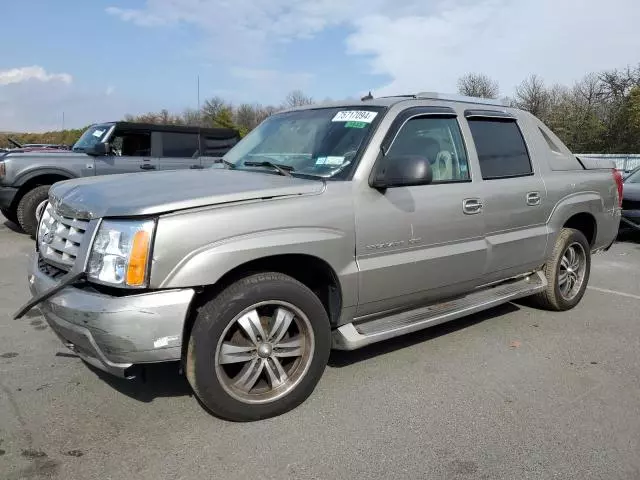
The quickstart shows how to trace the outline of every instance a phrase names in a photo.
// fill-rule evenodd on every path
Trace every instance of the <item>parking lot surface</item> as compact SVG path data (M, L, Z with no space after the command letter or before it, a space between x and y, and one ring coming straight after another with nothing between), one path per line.
M62 346L36 310L18 322L10 315L29 298L24 268L34 242L0 217L0 479L220 479L275 478L316 479L377 478L545 479L640 478L640 238L628 238L615 244L609 252L594 257L589 291L578 308L566 313L551 313L513 304L356 352L334 352L321 382L307 402L289 414L262 422L239 424L222 421L203 411L175 365L150 367L145 382L114 379L90 368Z

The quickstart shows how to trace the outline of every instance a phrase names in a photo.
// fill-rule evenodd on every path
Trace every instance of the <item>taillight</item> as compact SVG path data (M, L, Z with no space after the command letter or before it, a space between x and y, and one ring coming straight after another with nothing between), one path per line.
M615 167L612 171L613 176L617 186L618 194L618 202L620 207L622 206L623 196L623 179L622 175L619 170L618 171Z

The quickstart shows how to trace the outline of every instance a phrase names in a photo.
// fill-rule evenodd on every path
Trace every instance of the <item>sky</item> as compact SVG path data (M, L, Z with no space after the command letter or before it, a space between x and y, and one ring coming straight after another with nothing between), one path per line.
M457 79L467 72L485 73L499 82L502 96L512 94L516 85L533 72L549 83L571 84L590 72L640 64L640 34L637 29L640 12L639 0L317 0L41 0L3 1L0 31L0 131L45 131L63 127L71 128L164 108L177 113L197 106L197 80L199 76L201 100L218 95L235 104L246 103L279 104L290 90L300 89L317 100L357 97L371 90L375 96L426 91L455 92Z

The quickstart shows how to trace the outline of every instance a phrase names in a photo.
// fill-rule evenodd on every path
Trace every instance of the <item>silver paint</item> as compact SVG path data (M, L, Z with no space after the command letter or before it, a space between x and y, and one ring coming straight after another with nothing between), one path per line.
M149 288L186 290L214 284L232 270L254 260L283 255L298 255L301 262L308 256L323 261L338 279L342 305L337 327L347 332L353 322L377 319L403 311L415 311L448 298L462 296L541 268L566 220L578 213L590 213L598 224L592 250L605 248L615 239L621 214L616 202L616 186L607 164L589 162L585 171L557 137L544 130L558 146L558 151L551 151L539 129L547 129L535 117L514 108L503 109L517 118L531 156L534 172L532 176L486 181L480 175L478 156L463 111L474 104L430 99L376 99L366 103L389 107L365 149L351 181L324 181L216 168L199 171L162 172L79 179L60 183L51 189L52 198L59 199L62 207L91 216L86 236L92 239L101 217L158 216ZM418 106L449 106L455 110L467 151L471 181L466 183L424 185L377 190L368 185L371 172L380 155L380 146L396 117L407 108ZM162 337L154 332L144 339L138 324L147 317L136 315L136 321L129 324L130 333L138 344ZM483 309L507 300L483 298L459 315ZM74 288L62 292L71 309L82 308ZM74 268L84 269L90 244L82 243ZM92 300L98 305L135 298L103 296ZM434 323L417 321L407 332ZM144 300L144 305L153 306L153 295ZM184 319L182 312L174 322L181 325ZM35 264L29 273L38 276ZM479 209L467 201L474 200Z

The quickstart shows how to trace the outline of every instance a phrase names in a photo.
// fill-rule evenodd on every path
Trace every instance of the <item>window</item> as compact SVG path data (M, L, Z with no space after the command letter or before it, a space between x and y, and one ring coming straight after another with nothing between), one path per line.
M202 141L203 156L222 156L228 152L238 141L238 138L223 138L223 139L212 137L203 136Z
M432 167L433 177L432 183L439 183L469 181L470 177L466 153L458 124L456 118L428 117L418 117L408 121L398 133L387 154L391 157L411 155L417 155L428 159Z
M496 179L530 175L532 171L531 163L523 137L516 122L508 120L482 119L469 119L469 124L478 155L483 179Z
M162 146L162 157L191 158L198 155L198 135L195 133L185 133L161 132Z
M95 125L87 129L77 141L71 149L75 152L84 152L86 149L94 147L98 143L103 142L113 126L112 124L103 124L101 125Z
M113 155L120 156L135 156L139 157L150 156L151 146L151 137L150 132L136 131L127 131L117 130L114 133L110 141L111 150Z
M368 136L382 116L381 107L365 107L341 108L319 108L299 110L281 113L270 116L225 155L225 160L232 163L239 169L248 168L255 169L255 166L246 166L245 162L261 162L268 161L293 168L293 175L302 175L336 179L345 179L357 161L359 153L368 140Z
M625 183L634 184L640 184L640 167L631 172L627 178L626 177Z

